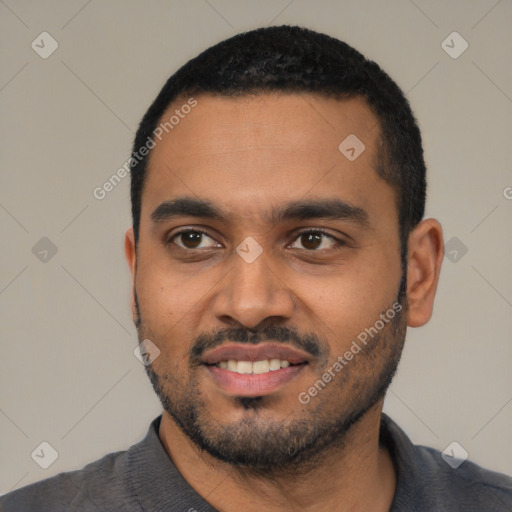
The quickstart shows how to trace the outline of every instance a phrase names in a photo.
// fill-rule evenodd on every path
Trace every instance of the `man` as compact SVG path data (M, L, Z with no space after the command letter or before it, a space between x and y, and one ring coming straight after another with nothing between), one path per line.
M0 498L1 510L202 511L504 511L512 508L512 479L465 462L453 470L434 449L414 446L396 424L382 412L385 393L396 370L408 328L424 325L431 316L443 255L442 228L435 219L423 220L426 184L421 137L410 107L399 88L378 66L341 41L302 28L285 26L261 29L236 36L205 51L170 78L142 120L136 136L131 163L133 227L126 233L125 250L133 278L132 310L149 377L165 411L151 425L145 439L125 452L110 454L77 472L63 473Z

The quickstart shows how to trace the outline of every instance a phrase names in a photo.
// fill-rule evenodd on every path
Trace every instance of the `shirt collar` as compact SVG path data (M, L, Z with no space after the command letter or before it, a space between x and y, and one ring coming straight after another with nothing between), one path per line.
M177 510L189 511L194 509L198 512L216 512L214 508L210 505L189 485L179 472L166 451L158 435L162 415L153 420L145 437L141 442L131 447L127 452L129 477L132 491L139 501L144 510L161 511L168 510L172 506ZM388 448L397 474L397 485L391 511L401 510L412 504L410 497L414 496L414 502L426 503L429 499L420 489L416 489L411 493L411 482L421 481L421 475L418 469L412 462L416 459L415 447L407 436L394 421L385 414L382 414L380 429L380 442Z
M139 501L143 510L159 511L174 510L205 512L215 512L216 510L210 505L189 485L176 468L160 440L158 433L162 416L158 416L152 423L145 438L128 450L128 465L132 490Z

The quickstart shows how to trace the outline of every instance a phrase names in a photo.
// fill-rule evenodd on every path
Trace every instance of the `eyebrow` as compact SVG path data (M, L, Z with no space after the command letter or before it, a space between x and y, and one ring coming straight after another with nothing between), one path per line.
M361 208L339 199L317 199L315 200L302 200L294 201L272 208L264 217L269 224L277 224L293 220L324 219L349 221L364 227L369 227L369 214ZM185 196L162 202L151 214L151 219L154 223L158 223L186 216L217 220L227 224L229 217L210 201Z

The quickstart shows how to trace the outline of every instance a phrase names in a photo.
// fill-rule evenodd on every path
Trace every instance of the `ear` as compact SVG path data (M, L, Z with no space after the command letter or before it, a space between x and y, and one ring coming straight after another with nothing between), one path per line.
M133 226L126 231L124 245L125 255L131 275L131 280L132 284L131 289L131 305L132 315L134 322L136 322L137 316L137 312L135 298L135 286L136 260L137 257L136 252L136 247L133 229Z
M433 309L433 305L441 268L444 252L443 234L441 224L436 219L426 219L419 223L409 236L408 248L407 288L408 310L408 326L413 327L418 327L427 323L431 317Z

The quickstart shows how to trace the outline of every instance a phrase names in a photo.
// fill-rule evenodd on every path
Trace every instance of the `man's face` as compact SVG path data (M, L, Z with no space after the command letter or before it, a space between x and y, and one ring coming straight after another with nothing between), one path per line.
M402 276L397 206L394 191L376 172L379 129L377 119L361 98L340 101L310 95L263 95L251 98L197 97L197 106L152 149L143 193L134 287L138 305L136 312L140 340L150 339L162 353L147 370L164 407L187 436L211 454L228 462L262 468L280 467L309 458L327 447L382 398L400 357L406 329L405 308L391 320L388 310L395 308ZM340 143L353 133L366 147L357 157L361 147L338 149ZM181 104L175 103L163 119L167 120ZM317 393L307 391L317 383ZM352 349L353 358L344 357Z

